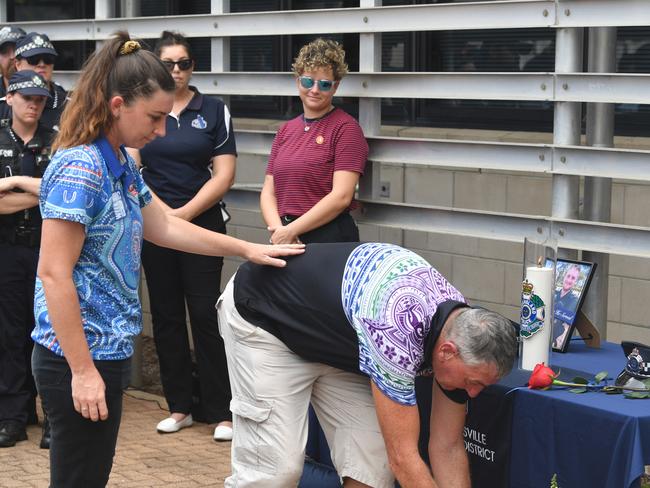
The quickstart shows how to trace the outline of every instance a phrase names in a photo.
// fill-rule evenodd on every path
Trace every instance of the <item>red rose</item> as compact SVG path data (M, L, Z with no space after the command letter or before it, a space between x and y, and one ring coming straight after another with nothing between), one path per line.
M553 380L558 376L551 368L547 366L543 363L538 363L535 367L529 379L528 384L529 388L534 389L545 389L549 387L553 384Z
M555 373L552 369L543 363L539 363L535 367L528 381L528 387L531 389L548 389L553 385L564 387L571 387L569 392L578 394L590 391L598 391L610 394L617 393L624 393L627 398L650 398L650 385L636 388L623 386L611 385L607 385L607 377L608 373L604 371L597 374L592 382L588 382L585 378L574 378L573 382L566 382L558 379L559 373Z

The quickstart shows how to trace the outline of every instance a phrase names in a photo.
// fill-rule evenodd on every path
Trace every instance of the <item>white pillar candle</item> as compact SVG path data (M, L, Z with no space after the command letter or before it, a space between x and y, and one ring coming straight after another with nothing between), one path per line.
M542 363L549 364L549 356L551 344L551 335L553 319L553 311L551 307L554 281L554 274L553 269L540 267L526 267L526 280L533 285L532 294L536 295L544 302L543 321L543 326L529 338L522 335L521 364L521 369L532 371L537 363ZM537 316L539 317L541 311L537 310ZM524 301L522 298L522 307Z

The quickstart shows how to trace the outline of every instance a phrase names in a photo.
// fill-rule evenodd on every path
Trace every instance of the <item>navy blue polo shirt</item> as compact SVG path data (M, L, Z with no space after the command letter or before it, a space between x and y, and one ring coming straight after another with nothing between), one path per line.
M170 114L166 118L166 137L156 139L142 148L140 152L143 167L142 174L147 185L168 205L173 208L181 207L191 200L211 177L211 159L215 156L226 154L237 154L231 118L228 109L221 100L203 95L194 87L189 88L196 93L187 106L177 118Z

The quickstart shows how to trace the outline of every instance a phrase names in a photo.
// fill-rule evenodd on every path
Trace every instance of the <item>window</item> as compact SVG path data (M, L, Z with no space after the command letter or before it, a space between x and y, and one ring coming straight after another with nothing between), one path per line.
M94 0L62 0L58 1L46 0L16 0L7 2L7 17L10 22L75 19L94 18L95 14L94 6ZM58 55L55 65L55 70L78 70L86 59L94 49L95 41L55 41L54 45ZM47 30L42 33L47 34Z
M342 43L346 52L346 59L351 71L358 71L359 34L345 34L333 35L325 33L319 34L315 33L310 35L280 36L261 36L235 37L231 39L231 71L270 71L289 72L295 56L303 45L318 37L325 37ZM302 107L296 91L296 97L264 96L230 96L230 108L234 117L253 117L281 119L290 119L302 113ZM253 0L245 2L231 2L231 12L269 11L274 10L291 10L359 7L359 1L307 0ZM357 99L336 97L335 103L353 116L358 117L358 103Z

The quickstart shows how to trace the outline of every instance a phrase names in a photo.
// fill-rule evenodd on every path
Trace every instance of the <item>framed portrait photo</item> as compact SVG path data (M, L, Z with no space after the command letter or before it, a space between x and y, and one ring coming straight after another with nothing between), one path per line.
M552 348L556 351L566 352L575 327L576 317L583 303L596 267L595 263L583 261L576 261L565 259L557 259L556 265L554 289L553 312ZM546 266L552 267L552 262L547 261Z

